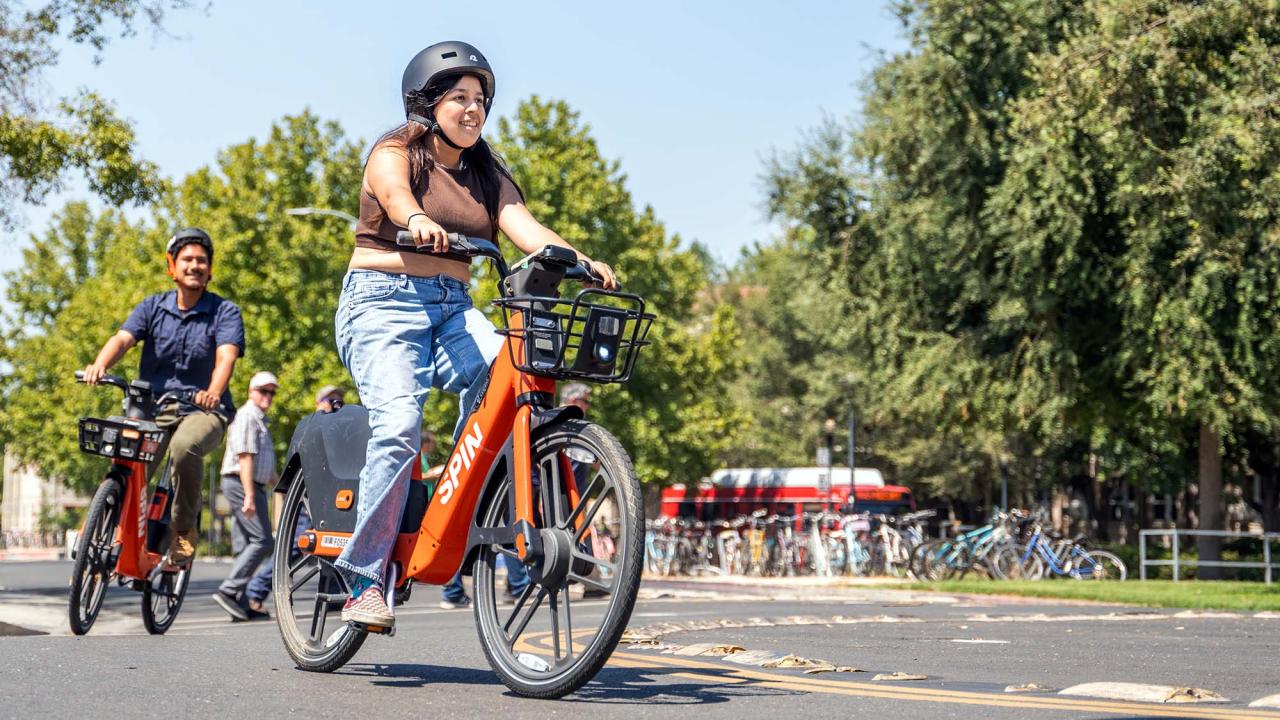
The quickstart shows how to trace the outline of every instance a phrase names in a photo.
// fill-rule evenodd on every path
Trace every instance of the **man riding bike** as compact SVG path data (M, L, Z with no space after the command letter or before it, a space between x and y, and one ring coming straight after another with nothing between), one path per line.
M173 461L175 479L168 561L173 565L184 565L194 557L203 473L203 457L220 445L229 418L235 413L228 385L237 359L244 351L245 336L240 310L235 304L207 290L213 261L213 244L209 234L195 227L178 231L166 244L167 271L177 288L149 296L135 307L118 332L104 344L93 363L84 368L83 382L94 386L138 341L143 343L139 374L157 395L171 391L192 391L192 402L202 410L174 405L161 408L155 422L169 431L169 451ZM164 453L159 453L149 472L154 472Z

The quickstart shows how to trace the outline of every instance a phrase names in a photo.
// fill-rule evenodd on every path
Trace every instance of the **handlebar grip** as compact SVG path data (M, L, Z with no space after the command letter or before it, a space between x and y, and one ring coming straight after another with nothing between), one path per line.
M599 275L588 265L581 261L566 269L565 278L582 282L586 282L603 283L603 278Z
M446 253L455 254L472 254L478 252L478 248L473 244L467 236L459 233L447 233L449 247ZM416 244L411 233L406 230L397 231L396 244L405 247L413 248L418 252L434 254L429 246L420 246Z

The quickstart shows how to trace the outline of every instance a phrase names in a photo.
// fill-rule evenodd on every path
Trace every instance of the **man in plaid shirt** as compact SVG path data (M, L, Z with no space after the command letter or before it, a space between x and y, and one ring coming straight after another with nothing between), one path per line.
M223 493L233 509L233 548L236 554L231 571L212 597L235 621L268 618L267 612L247 606L244 592L260 563L272 554L273 542L267 508L266 487L276 479L274 446L268 427L266 411L270 409L279 382L271 372L257 372L250 381L249 399L236 414L235 418L227 430L227 445L221 469Z

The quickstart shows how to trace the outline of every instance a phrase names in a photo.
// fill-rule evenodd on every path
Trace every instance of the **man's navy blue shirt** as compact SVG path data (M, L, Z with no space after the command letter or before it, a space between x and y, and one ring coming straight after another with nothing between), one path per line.
M143 344L139 373L141 379L148 381L156 395L175 390L206 390L210 384L215 364L217 347L230 344L238 348L239 355L243 355L245 347L245 334L240 310L234 303L208 291L204 292L195 306L185 312L178 308L176 289L148 296L134 308L121 328ZM228 387L221 396L221 406L233 414L235 406Z

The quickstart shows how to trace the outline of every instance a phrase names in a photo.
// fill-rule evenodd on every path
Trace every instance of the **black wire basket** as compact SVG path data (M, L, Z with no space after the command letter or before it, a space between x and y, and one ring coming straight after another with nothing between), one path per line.
M639 295L596 289L583 289L571 300L553 297L523 296L500 298L493 303L502 309L504 326L499 333L522 341L523 352L516 352L515 343L507 343L513 365L522 372L562 380L580 380L599 383L627 382L633 371L639 349L648 344L647 336L655 316L645 312L645 302Z
M154 461L165 440L166 433L154 422L116 416L106 418L80 418L79 423L79 445L82 452L114 459L135 460L148 463Z

